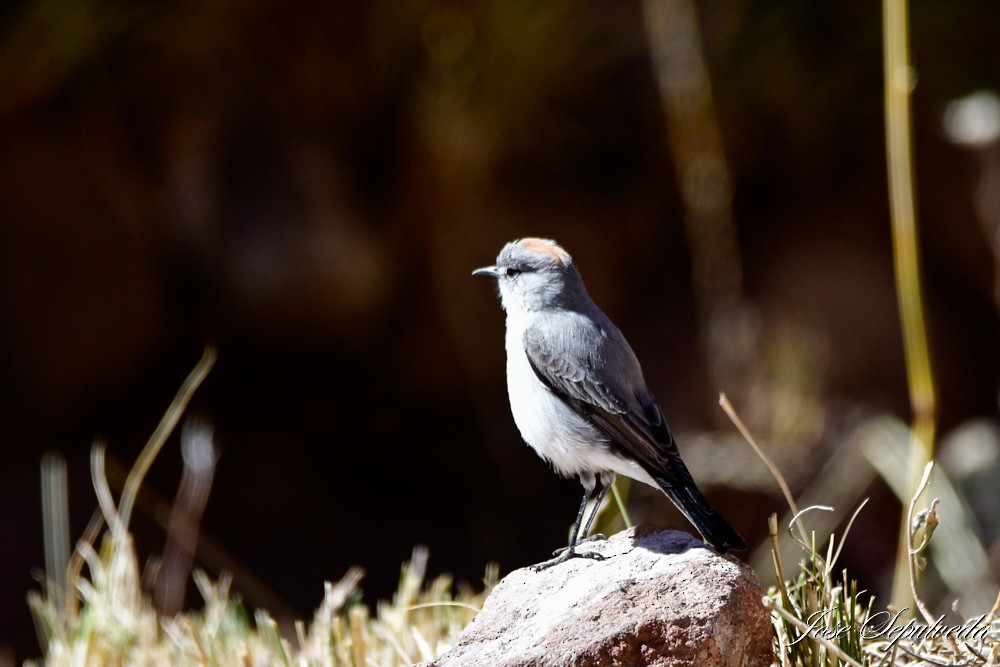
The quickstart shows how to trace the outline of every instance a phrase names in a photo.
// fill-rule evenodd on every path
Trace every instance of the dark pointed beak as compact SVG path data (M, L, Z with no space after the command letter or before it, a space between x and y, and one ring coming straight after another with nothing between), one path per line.
M494 278L498 278L499 274L496 266L488 266L479 268L473 271L471 275L476 276L484 276Z

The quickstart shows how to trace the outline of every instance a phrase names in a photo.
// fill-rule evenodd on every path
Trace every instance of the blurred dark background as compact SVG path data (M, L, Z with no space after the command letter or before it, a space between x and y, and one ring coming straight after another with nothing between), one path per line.
M220 457L202 528L297 613L308 614L322 597L322 584L360 563L370 600L390 595L413 544L429 545L432 570L476 582L491 559L505 572L542 559L563 542L579 496L578 482L559 480L524 446L509 415L504 379L503 318L493 287L468 275L513 238L553 237L572 253L595 299L629 337L697 479L754 546L764 538L767 514L785 507L774 484L716 406L725 390L800 492L824 464L843 456L844 438L873 414L910 419L893 277L884 149L880 3L858 1L528 2L523 0L334 2L53 0L8 4L0 14L0 531L0 637L23 658L39 653L25 599L44 563L38 465L43 452L60 451L69 462L72 536L78 539L96 506L87 460L95 437L108 441L109 456L129 466L208 340L218 347L219 361L191 408L214 425ZM1000 87L999 8L993 0L912 3L915 167L927 306L943 436L967 424L995 425L1000 365L996 288L998 163L993 98L981 95L966 132L943 125L953 100ZM870 590L885 591L900 505L877 475L859 491L874 500L857 525L845 562ZM182 469L176 435L152 468L146 487L172 498ZM141 512L133 525L143 558L162 552L165 532ZM665 501L634 491L637 516L687 527ZM997 527L985 520L976 528L988 552Z

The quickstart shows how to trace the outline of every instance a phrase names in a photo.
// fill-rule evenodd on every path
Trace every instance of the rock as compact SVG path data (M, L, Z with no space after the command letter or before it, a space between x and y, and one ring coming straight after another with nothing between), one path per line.
M763 587L752 569L734 558L720 555L688 534L646 525L619 533L606 541L587 543L580 551L595 551L607 557L604 561L576 558L537 573L526 568L512 572L497 585L472 623L461 634L455 646L438 659L421 667L513 667L630 665L656 667L696 666L701 667L766 667L772 663L770 615L762 604Z

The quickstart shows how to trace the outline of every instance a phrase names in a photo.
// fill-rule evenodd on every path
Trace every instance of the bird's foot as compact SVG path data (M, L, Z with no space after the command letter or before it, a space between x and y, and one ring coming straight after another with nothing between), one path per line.
M608 558L604 555L594 551L580 552L576 550L577 545L568 547L565 547L554 552L555 557L547 561L531 566L530 569L535 572L539 572L547 569L567 561L573 558L584 558L602 562Z
M576 547L586 543L597 541L606 541L608 537L600 533L595 534L577 541L574 545L560 548L553 551L553 556L558 556Z

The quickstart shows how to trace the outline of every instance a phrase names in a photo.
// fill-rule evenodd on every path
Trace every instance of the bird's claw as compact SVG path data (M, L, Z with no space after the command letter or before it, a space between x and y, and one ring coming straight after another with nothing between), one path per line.
M599 561L607 560L607 556L597 552L592 551L578 552L575 547L565 547L554 552L555 557L547 561L531 566L530 569L536 573L567 561L573 558L584 558Z
M571 549L586 543L598 541L605 541L608 539L606 535L599 533L597 533L586 538L580 540L571 546L562 547L553 551L552 555L557 557Z

